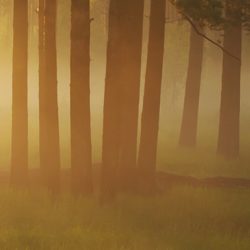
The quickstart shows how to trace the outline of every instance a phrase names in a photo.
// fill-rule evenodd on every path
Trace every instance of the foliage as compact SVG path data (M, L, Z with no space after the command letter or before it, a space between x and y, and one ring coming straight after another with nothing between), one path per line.
M250 29L250 0L175 0L173 2L181 12L190 17L194 21L199 23L203 25L206 25L214 29L221 29L227 26L238 25L242 24L245 29Z

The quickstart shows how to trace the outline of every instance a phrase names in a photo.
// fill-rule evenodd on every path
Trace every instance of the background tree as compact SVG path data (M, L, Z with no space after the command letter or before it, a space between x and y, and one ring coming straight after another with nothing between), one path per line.
M40 16L40 33L39 31L40 37L39 39L40 43L40 74L45 74L40 76L39 90L40 114L40 158L43 180L48 189L54 193L60 192L60 157L59 134L58 109L57 92L57 71L56 38L56 0L46 0L44 1L40 1L40 15L43 15L44 21L42 21L42 17Z
M223 50L223 63L222 86L221 100L220 117L219 131L217 152L226 157L237 157L239 154L239 134L240 112L240 86L241 64L242 28L249 30L250 25L250 2L247 0L229 0L223 1L219 0L207 1L201 1L193 0L189 2L182 0L175 1L175 3L185 17L197 31L193 21L198 21L212 28L224 30L224 45L222 46L200 33L198 33Z
M240 120L240 94L241 72L241 62L230 56L224 53L223 58L222 88L221 97L220 120L219 129L218 146L217 150L219 154L228 157L237 157L239 154L239 142ZM241 24L232 24L234 25L225 28L224 41L224 47L229 51L239 58L241 58L242 40L242 31ZM231 15L230 12L235 11L228 7L227 12L227 16Z
M148 192L152 192L155 187L156 159L157 154L158 132L159 123L160 103L162 76L164 49L165 17L166 0L155 0L151 2L150 29L149 34L148 55L146 73L145 87L143 107L142 118L141 133L138 163L140 181L143 189Z
M28 111L27 88L27 77L28 55L28 1L26 0L22 1L18 0L14 0L14 18L13 27L14 31L13 42L13 84L12 89L13 93L12 102L13 100L12 113L12 133L11 168L11 184L21 186L27 186L28 182Z
M92 193L91 152L91 139L90 116L90 5L89 0L72 0L71 3L71 83L70 87L71 105L71 156L72 178L72 191L75 193Z
M195 147L196 143L197 131L198 122L199 100L200 94L201 76L202 70L203 48L203 37L197 34L193 27L191 27L190 42L189 60L185 94L184 108L183 113L181 129L179 143L180 146L189 147Z

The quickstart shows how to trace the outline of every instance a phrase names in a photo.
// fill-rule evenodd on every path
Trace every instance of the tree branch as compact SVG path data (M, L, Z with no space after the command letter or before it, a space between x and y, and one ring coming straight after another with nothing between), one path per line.
M203 38L211 43L220 49L226 54L238 61L240 63L241 63L241 59L238 57L234 55L229 51L221 45L210 38L199 30L193 21L189 16L182 12L183 11L178 10L178 11L190 24L197 34L203 37ZM175 5L172 1L173 0L168 0L168 2L169 2L177 9Z

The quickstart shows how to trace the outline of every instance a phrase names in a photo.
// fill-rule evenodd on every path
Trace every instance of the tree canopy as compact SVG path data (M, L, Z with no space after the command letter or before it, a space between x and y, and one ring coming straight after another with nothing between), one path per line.
M238 25L242 24L243 28L250 31L250 0L176 0L170 1L176 6L180 13L189 18L193 21L202 25L207 26L213 29L223 29L227 27Z

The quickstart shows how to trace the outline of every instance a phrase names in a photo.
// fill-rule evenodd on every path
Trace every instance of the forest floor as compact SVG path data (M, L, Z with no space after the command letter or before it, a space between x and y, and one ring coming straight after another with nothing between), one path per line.
M230 186L220 179L216 178L202 180L190 177L171 175L159 172L158 177L163 191L154 197L144 197L137 195L120 195L113 204L100 206L96 197L75 199L66 192L53 202L48 194L41 190L35 189L27 191L16 191L9 189L5 185L1 185L0 196L0 250L115 250L242 250L250 250L250 189L245 185L238 185L238 180L231 182L235 179L226 179L226 183L230 180Z

